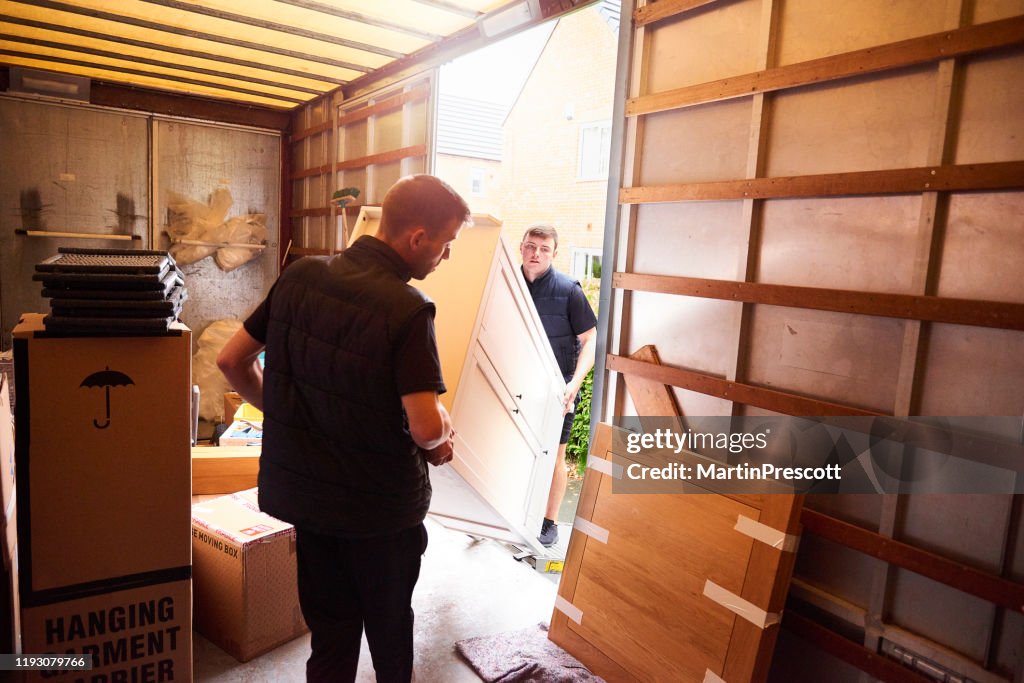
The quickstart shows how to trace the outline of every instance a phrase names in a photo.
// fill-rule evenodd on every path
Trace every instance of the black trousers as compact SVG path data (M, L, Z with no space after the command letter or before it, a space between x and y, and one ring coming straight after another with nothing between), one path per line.
M377 680L382 683L407 683L411 678L413 667L413 612L411 606L412 593L420 572L421 557L427 546L427 534L423 523L392 535L362 539L345 539L297 529L297 559L299 599L304 618L311 631L312 652L307 664L307 679L310 683L355 681L362 634L365 629Z

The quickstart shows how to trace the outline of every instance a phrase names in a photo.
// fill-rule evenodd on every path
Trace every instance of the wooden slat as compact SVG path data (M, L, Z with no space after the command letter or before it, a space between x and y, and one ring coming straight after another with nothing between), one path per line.
M885 414L877 412L805 397L723 379L702 373L639 361L609 353L606 360L606 369L628 375L633 374L684 389L778 412L786 415L805 416L880 416Z
M301 170L296 172L291 176L291 180L296 180L309 177L327 175L332 172L331 166L329 165L323 165Z
M396 149L386 152L343 161L336 163L336 170L346 170L365 167L370 165L388 163L410 157L425 156L427 152L427 146L424 144Z
M670 388L664 383L655 381L641 376L631 375L625 375L625 382L626 386L638 415L642 417L652 416L661 417L678 417L682 414L675 397ZM630 355L632 359L656 365L661 365L659 356L654 345L647 345Z
M290 142L295 143L313 135L332 129L332 121L326 121L319 124L295 133L290 136Z
M634 10L633 17L635 26L640 27L664 19L675 16L696 8L715 2L717 0L659 0Z
M916 193L934 191L1017 189L1024 187L1024 161L955 165L782 177L761 178L664 185L620 188L619 201L623 204L740 199L756 199Z
M750 303L830 311L944 323L1018 330L1024 330L1024 303L1003 302L845 290L731 281L684 277L625 273L616 272L613 276L613 286L620 289L653 292Z
M884 656L871 651L861 645L842 636L800 614L791 610L783 617L782 626L809 643L867 673L877 679L889 683L933 683L933 679L924 676Z
M299 209L293 210L289 212L289 216L294 218L297 217L324 216L331 216L331 207L313 207L315 208Z
M372 105L346 114L340 117L338 121L338 126L344 126L374 116L394 111L401 108L406 103L428 99L431 89L427 86L421 86L385 99Z
M1011 18L925 36L736 76L659 93L640 96L629 100L626 105L626 116L635 116L761 93L774 91L935 61L960 55L972 54L1024 43L1024 15Z
M805 531L916 573L1016 612L1024 610L1024 585L978 569L906 543L901 542L809 509L803 509L801 520Z

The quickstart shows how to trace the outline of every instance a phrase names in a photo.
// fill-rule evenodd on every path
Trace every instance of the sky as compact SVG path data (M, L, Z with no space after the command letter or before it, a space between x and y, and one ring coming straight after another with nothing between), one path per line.
M506 105L511 105L528 75L556 22L546 22L452 61L442 66L439 87L441 93L473 98Z

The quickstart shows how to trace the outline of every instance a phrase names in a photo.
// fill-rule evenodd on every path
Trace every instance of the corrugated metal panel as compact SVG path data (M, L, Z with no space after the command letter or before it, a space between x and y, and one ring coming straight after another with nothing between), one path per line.
M436 148L438 153L501 161L502 153L502 124L508 108L504 105L446 94L442 94L439 98Z
M509 4L509 0L376 0L372 3L352 0L5 0L0 11L0 64L67 73L107 82L205 96L289 110L352 80L469 29L480 15Z

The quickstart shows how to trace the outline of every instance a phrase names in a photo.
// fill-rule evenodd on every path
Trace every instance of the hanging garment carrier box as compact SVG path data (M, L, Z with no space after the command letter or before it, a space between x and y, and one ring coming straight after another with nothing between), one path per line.
M190 402L191 398L191 334L186 326L175 322L167 332L151 336L80 336L47 332L41 314L26 314L14 331L15 373L17 390L16 427L17 512L23 652L93 654L93 667L86 680L191 680Z

